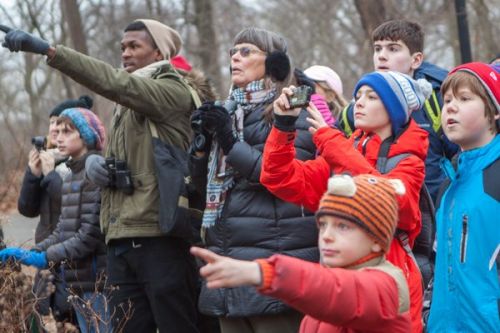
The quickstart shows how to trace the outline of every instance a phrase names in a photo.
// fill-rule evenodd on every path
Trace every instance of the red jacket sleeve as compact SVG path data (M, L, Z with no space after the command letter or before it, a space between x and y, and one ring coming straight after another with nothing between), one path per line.
M273 127L266 141L263 154L263 158L260 182L272 193L282 200L303 206L312 212L316 211L321 197L326 190L327 186L327 182L330 175L330 168L324 159L319 157L314 160L302 161L295 159L295 149L294 145L295 133L285 132L279 130Z
M260 291L261 293L278 298L303 313L324 322L345 327L363 330L372 328L376 325L383 325L385 320L394 320L399 314L399 301L397 283L389 274L376 269L354 270L348 270L340 268L326 268L317 264L282 255L274 255L268 261L274 268L274 276L270 288Z
M314 135L313 139L321 155L330 167L336 173L348 172L352 175L365 174L371 174L393 179L400 179L405 186L406 192L404 196L398 196L399 214L398 228L408 231L411 241L415 238L420 229L420 215L419 202L420 190L425 178L425 164L423 160L415 155L411 155L398 163L396 167L388 173L383 175L356 149L353 146L352 140L346 139L339 130L331 128L322 128Z

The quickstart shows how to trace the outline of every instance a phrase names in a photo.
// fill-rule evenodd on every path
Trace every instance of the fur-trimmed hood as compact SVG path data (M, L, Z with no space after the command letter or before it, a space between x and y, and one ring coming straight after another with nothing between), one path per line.
M203 72L197 69L193 69L189 72L179 69L175 69L197 93L202 103L209 101L214 101L218 99L218 95L215 91L214 87L209 78L207 78Z

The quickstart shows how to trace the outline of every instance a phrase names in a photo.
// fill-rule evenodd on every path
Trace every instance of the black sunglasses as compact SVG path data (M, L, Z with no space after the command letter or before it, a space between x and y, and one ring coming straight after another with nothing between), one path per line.
M265 53L265 52L258 49L253 49L249 47L245 46L241 47L234 47L229 50L230 57L234 56L235 54L239 52L242 57L247 57L252 53Z

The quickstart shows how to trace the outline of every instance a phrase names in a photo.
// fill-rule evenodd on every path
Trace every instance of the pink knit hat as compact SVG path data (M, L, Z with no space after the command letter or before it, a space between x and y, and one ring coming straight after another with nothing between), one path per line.
M324 66L315 65L307 68L304 72L307 76L315 81L322 81L326 82L329 87L334 91L335 91L337 95L343 95L343 87L342 82L339 76L335 71L328 67Z

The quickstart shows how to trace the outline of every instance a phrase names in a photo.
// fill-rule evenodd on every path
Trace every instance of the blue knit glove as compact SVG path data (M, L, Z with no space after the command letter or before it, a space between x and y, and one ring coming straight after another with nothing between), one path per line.
M50 47L48 42L38 37L32 35L24 31L20 30L15 30L9 27L0 24L0 30L6 33L2 46L9 49L12 52L16 52L21 51L28 52L45 55Z
M40 252L30 251L15 247L11 247L0 251L0 261L5 262L9 259L12 258L17 261L21 262L22 264L36 267L40 269L47 268L48 266L45 252Z

